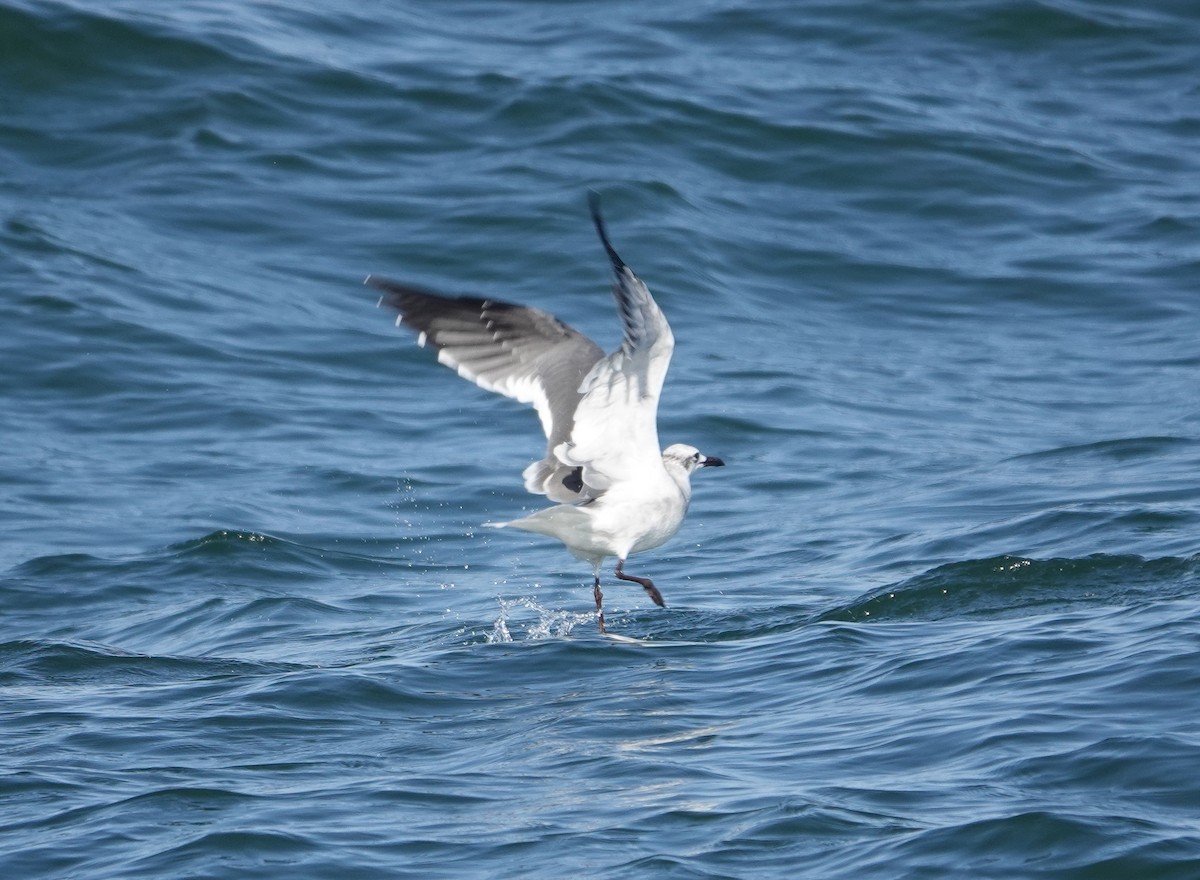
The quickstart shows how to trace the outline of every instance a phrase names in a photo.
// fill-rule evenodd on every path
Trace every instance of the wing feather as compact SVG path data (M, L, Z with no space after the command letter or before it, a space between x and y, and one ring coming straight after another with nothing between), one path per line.
M583 483L600 494L617 482L638 480L663 468L657 432L657 405L674 347L674 338L666 318L641 279L624 263L609 240L594 192L589 200L593 221L612 265L615 281L613 289L624 331L621 348L594 364L579 387L582 397L576 409L571 438L553 451L565 463L581 467Z
M595 193L589 195L590 213L615 275L613 291L623 329L622 346L607 356L594 342L547 312L500 301L466 296L448 297L372 276L365 282L383 291L381 302L399 311L397 324L417 331L419 345L435 347L440 362L481 387L535 407L547 439L547 456L529 465L523 473L526 489L563 503L593 500L616 483L637 482L663 471L657 431L657 406L674 347L674 337L663 313L640 278L622 260L609 240Z
M383 292L381 302L399 311L398 325L416 330L421 345L435 347L439 361L482 388L535 407L547 439L547 456L525 470L526 489L561 502L579 501L585 495L568 487L576 467L559 460L553 452L573 435L575 410L582 396L581 383L604 354L601 348L585 336L545 311L495 300L472 297L448 297L372 276L365 281Z

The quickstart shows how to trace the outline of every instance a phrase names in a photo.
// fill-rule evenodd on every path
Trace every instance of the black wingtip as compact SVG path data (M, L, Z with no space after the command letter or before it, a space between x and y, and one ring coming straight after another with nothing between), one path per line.
M600 209L600 194L594 190L588 190L588 205L594 225L603 245L616 272L620 272L627 267L610 242L607 234L606 227Z
M413 290L373 274L368 276L363 280L364 285L371 287L382 293L377 303L377 307L389 306L400 311L404 311L403 302L404 295L409 293Z

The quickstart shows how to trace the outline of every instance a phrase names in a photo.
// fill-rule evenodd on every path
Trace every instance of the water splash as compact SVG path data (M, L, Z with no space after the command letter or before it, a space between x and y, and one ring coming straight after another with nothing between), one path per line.
M493 631L484 638L488 644L511 642L518 640L538 640L567 637L578 624L585 623L594 624L594 614L562 611L547 608L531 597L520 597L513 599L499 599L500 613L493 626ZM533 620L527 620L525 612L533 613ZM517 630L517 635L514 639L513 630Z

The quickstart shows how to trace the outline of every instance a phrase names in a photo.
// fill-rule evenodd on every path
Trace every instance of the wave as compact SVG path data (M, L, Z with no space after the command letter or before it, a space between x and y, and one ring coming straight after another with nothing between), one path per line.
M35 10L0 6L0 33L4 33L5 63L22 71L20 84L26 93L45 91L86 78L90 80L110 76L126 80L133 70L145 71L157 65L182 73L227 63L234 59L230 52L199 36L200 31L190 33L171 27L163 20L150 16L117 17L84 10L42 5Z
M1083 605L1125 605L1176 598L1191 594L1200 580L1200 557L1147 559L1139 556L1097 554L1082 558L1034 559L1009 555L946 564L821 614L818 620L843 622L929 620L1033 614Z
M1157 457L1163 454L1194 448L1200 445L1194 438L1173 436L1149 436L1109 439L1083 444L1074 444L1012 456L1008 461L1031 461L1084 458L1090 457L1120 462L1125 462Z
M390 538L386 541L359 542L366 552L291 539L263 532L233 528L220 528L196 538L187 539L127 557L104 557L86 553L61 553L34 557L16 565L8 574L15 579L39 579L70 576L77 577L93 573L154 575L162 572L162 566L172 566L177 573L186 573L208 563L237 562L265 563L266 567L277 570L290 564L297 570L314 566L318 569L344 571L346 566L384 566L399 561L383 555L378 551L421 540L414 538Z
M275 674L305 667L297 664L224 658L155 656L126 651L109 645L79 642L36 639L0 643L0 667L4 670L0 680L9 686L33 683L39 686L53 685L60 686L91 683L130 684L168 680L175 682L230 677L249 677Z

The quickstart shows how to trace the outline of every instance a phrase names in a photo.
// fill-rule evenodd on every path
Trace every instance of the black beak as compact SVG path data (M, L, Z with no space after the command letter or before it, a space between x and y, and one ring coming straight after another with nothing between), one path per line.
M725 466L725 462L721 458L713 456L706 456L701 466L704 467L721 467Z

